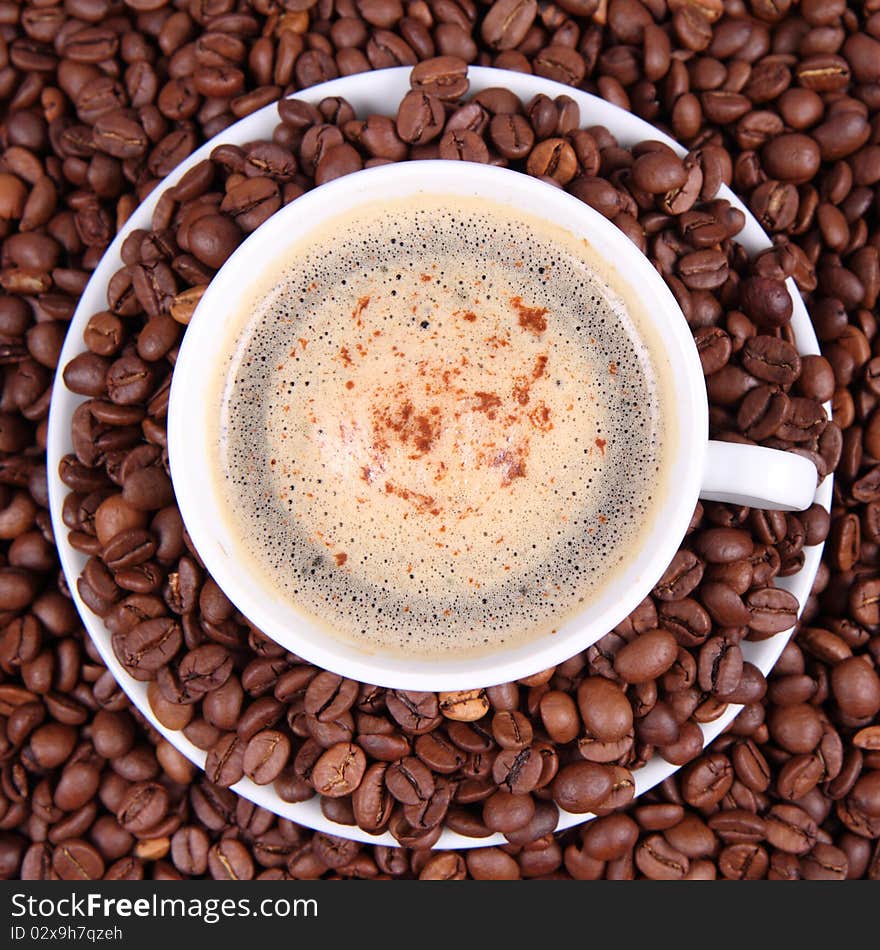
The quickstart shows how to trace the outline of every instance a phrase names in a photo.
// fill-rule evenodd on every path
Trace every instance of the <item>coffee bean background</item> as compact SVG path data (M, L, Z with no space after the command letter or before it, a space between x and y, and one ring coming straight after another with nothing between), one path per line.
M4 366L0 404L0 877L470 877L852 878L880 876L880 569L880 424L876 305L880 284L880 3L682 0L461 3L451 0L157 4L76 0L55 6L0 3L0 145L0 361ZM795 515L704 504L684 545L653 593L625 623L590 650L541 675L465 695L388 692L322 672L285 653L239 617L188 546L164 466L164 422L175 347L206 283L245 235L304 190L369 164L425 157L503 162L565 188L609 217L651 257L680 301L702 355L715 438L752 441L806 454L824 475L836 468L834 508ZM48 515L44 449L51 380L78 294L116 230L146 193L199 143L256 108L336 75L418 62L409 95L385 116L357 120L345 102L281 103L274 141L219 149L161 200L150 230L128 240L104 310L90 320L82 355L62 369L69 387L90 398L74 419L74 454L62 464L70 541L90 557L78 590L110 627L119 661L148 686L156 717L209 752L204 776L134 713L84 634L58 567ZM669 131L691 150L683 162L655 142L625 150L562 97L521 103L503 89L467 97L467 63L529 71L598 93ZM296 827L238 798L225 787L246 774L294 802L317 792L329 818L392 833L406 849L371 847ZM827 553L797 633L767 682L743 657L739 644L790 627L797 605L772 579L798 570L804 547L828 536ZM750 261L734 241L742 218L714 196L719 182L730 182L774 238L775 248ZM825 356L799 358L791 343L785 276L805 295ZM457 853L428 851L443 824L469 834L503 831L510 845ZM631 806L632 774L655 750L684 768ZM704 751L697 723L715 719L730 701L746 705L729 730ZM558 805L603 817L554 837Z

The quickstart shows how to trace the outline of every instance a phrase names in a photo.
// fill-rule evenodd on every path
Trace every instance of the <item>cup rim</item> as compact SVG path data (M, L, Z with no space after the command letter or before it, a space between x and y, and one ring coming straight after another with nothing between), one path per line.
M554 665L584 649L622 621L654 587L683 539L699 494L707 439L708 411L702 372L690 331L672 293L644 255L608 219L574 197L539 180L493 166L430 160L367 169L322 185L281 210L245 239L218 271L199 302L181 346L172 380L168 414L168 452L172 481L184 524L205 566L227 597L256 627L297 656L349 678L391 688L437 691L474 688L519 679ZM236 559L210 469L209 426L193 424L192 406L198 407L197 424L208 412L205 389L224 351L218 344L216 326L225 314L234 313L258 285L266 286L283 264L283 249L306 237L325 220L387 196L455 194L489 197L521 208L521 201L540 201L542 218L588 239L627 287L654 305L649 316L670 362L675 390L668 402L674 407L678 441L668 464L670 490L653 515L651 530L633 557L597 595L560 625L558 632L470 658L448 657L410 658L373 652L328 634L261 582Z

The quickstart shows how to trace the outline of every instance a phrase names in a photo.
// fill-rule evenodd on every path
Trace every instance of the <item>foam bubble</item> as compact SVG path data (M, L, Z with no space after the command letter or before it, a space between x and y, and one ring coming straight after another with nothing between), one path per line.
M217 383L219 485L244 554L276 592L344 637L365 646L423 656L484 651L546 634L593 595L635 551L658 500L664 451L663 386L630 313L579 249L486 202L444 200L394 203L345 217L344 225L314 237L255 306L235 335L229 361Z

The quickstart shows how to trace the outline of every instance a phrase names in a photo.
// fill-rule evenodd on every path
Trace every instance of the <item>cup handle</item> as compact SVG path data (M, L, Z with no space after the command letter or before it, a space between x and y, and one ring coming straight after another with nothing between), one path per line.
M790 452L752 445L709 440L705 470L700 493L701 499L735 504L758 508L794 511L806 510L813 502L818 480L817 471L813 462L804 457Z

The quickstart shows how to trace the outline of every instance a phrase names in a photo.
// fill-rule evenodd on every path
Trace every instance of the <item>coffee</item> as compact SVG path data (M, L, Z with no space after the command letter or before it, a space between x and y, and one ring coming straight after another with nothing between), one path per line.
M477 654L547 635L603 588L634 555L664 496L664 466L674 434L667 430L670 373L637 310L614 289L594 252L567 232L482 199L422 198L360 208L332 221L288 253L287 262L230 327L229 359L217 374L214 407L217 484L232 534L267 589L341 637L370 649L423 656Z

